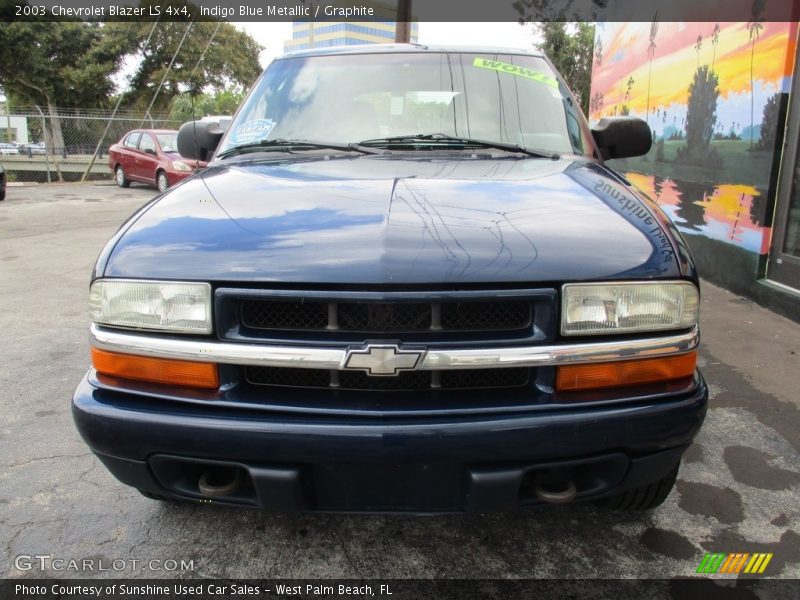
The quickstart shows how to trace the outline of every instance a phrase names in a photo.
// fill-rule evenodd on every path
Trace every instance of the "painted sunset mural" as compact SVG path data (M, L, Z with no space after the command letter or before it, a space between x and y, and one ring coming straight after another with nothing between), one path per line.
M666 22L597 24L589 119L594 123L604 116L631 115L646 119L653 133L654 144L648 156L611 162L614 167L630 175L630 179L660 203L683 231L733 244L760 255L767 251L770 231L764 227L774 152L781 142L780 117L790 87L795 53L796 23L762 21L765 0L755 0L751 23L686 23Z

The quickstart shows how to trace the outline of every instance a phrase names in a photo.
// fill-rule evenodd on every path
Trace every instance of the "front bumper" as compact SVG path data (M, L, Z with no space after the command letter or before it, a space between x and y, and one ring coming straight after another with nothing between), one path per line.
M238 493L214 502L281 510L415 512L443 512L512 510L538 502L529 490L532 475L554 469L573 474L579 500L600 498L658 480L672 469L701 426L706 411L708 390L699 373L691 391L653 400L602 406L578 406L559 410L473 416L373 420L225 411L193 405L182 406L95 387L84 377L73 398L73 416L83 439L121 482L153 493L207 502L196 487L197 476L203 469L221 467L240 470L246 483Z

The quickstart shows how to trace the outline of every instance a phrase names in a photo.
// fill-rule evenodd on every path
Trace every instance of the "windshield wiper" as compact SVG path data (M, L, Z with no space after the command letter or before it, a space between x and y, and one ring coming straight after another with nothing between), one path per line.
M322 142L317 142L304 140L270 139L235 146L219 154L214 158L223 159L232 156L254 152L276 150L298 151L324 149L352 152L371 153L371 150L364 148L359 148L354 144L342 144Z
M490 148L512 152L522 153L530 156L555 160L560 158L559 154L543 150L531 149L515 144L452 136L442 133L434 133L430 134L413 134L365 140L353 146L370 147L385 147L415 145L419 142L436 144L442 146L456 146L478 148Z

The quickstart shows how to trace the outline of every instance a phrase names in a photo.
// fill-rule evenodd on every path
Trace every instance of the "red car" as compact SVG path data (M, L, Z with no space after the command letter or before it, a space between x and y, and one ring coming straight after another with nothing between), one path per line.
M109 148L109 166L114 174L117 185L121 187L128 187L132 181L155 185L162 193L194 173L197 169L205 166L204 162L187 159L178 154L176 140L177 130L133 130L125 135L119 142Z

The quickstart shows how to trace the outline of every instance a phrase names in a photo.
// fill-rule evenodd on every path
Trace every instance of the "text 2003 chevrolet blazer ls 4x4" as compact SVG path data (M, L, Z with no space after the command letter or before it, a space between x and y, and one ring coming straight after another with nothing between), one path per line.
M687 245L657 206L604 164L604 159L647 153L652 137L644 121L628 118L604 119L591 131L566 86L545 57L527 52L479 48L438 48L399 45L298 52L272 62L225 131L209 121L184 124L178 142L183 156L211 161L208 168L151 202L128 220L100 254L90 286L92 366L73 397L74 418L85 441L117 478L154 498L205 501L282 510L440 512L509 510L541 503L592 500L615 508L646 509L662 503L674 482L682 454L702 425L708 392L697 368L699 281Z

